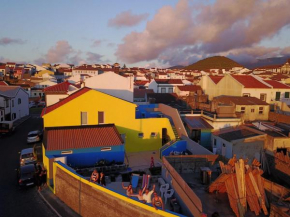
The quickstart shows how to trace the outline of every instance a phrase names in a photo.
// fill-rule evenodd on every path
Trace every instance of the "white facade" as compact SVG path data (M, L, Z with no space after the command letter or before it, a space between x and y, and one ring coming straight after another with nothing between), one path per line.
M133 95L134 83L133 85L134 80L133 76L128 77L124 77L117 74L113 72L105 72L105 73L95 76L92 77L85 80L85 86L102 92L128 101L133 102Z
M28 95L22 88L18 87L11 87L7 86L6 88L9 88L13 91L1 91L0 89L0 107L5 108L1 110L2 115L0 113L1 118L0 120L5 119L2 121L16 121L16 120L25 116L29 115L29 97ZM11 89L14 88L14 90Z
M148 89L154 89L152 90L156 93L175 93L176 90L175 90L177 86L184 86L184 84L169 84L165 83L163 84L159 84L154 80L152 80L148 86Z
M57 82L49 80L44 81L40 82L35 85L36 88L44 88L52 86L57 84Z

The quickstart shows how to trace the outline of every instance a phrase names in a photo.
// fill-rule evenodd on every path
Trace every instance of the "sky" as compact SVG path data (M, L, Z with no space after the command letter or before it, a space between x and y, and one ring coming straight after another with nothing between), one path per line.
M201 59L211 56L221 55L229 57L241 63L246 62L254 62L258 59L290 55L290 23L289 0L150 0L146 1L126 0L49 0L31 0L27 1L11 0L0 0L0 62L10 61L41 64L45 62L81 64L106 63L112 64L116 62L129 66L150 67L166 67L178 65L188 65Z

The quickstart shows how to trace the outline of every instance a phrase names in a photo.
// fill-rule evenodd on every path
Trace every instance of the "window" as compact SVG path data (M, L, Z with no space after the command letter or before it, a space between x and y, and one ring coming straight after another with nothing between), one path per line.
M244 92L243 97L250 97L250 93L245 93Z
M166 88L161 88L161 93L166 93Z
M145 137L144 136L144 133L138 133L138 137L141 138Z
M245 107L241 107L241 113L245 113Z
M18 104L21 104L21 100L22 99L18 98Z
M285 98L289 98L289 92L285 92Z
M61 154L72 154L74 152L72 150L69 150L65 151L61 151Z
M265 101L266 101L267 94L262 93L261 95L260 93L260 100Z
M34 93L34 96L37 96L37 93Z
M251 113L254 113L255 111L255 109L251 109Z
M223 142L223 147L227 147L226 146Z
M16 113L12 113L12 120L16 119Z
M81 112L81 125L87 125L87 112Z
M263 114L263 110L264 108L263 107L259 107L259 114Z
M14 106L14 100L11 100L12 106L13 108Z
M280 100L281 92L276 92L276 97L275 98L276 100Z
M154 132L152 132L151 135L151 137L156 137L157 134Z
M8 108L9 106L9 100L7 100L9 99L5 100L5 107Z
M111 151L111 147L104 147L106 148L101 148L101 151Z
M173 93L173 88L168 88L168 93Z
M214 137L213 142L214 147L216 147L216 143L217 143L216 139Z
M98 124L104 124L104 112L103 111L99 111L98 114Z

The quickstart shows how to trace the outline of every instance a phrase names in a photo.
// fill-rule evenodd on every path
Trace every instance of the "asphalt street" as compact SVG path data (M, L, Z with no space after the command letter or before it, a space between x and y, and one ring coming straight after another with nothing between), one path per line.
M25 148L33 147L33 144L28 145L26 142L28 132L33 130L42 129L42 119L38 115L34 115L26 121L16 128L15 132L11 135L3 136L0 139L0 208L0 217L19 217L17 216L26 217L39 217L37 216L46 217L51 217L56 216L51 210L48 206L41 198L37 191L35 186L25 189L19 189L17 184L16 173L15 169L19 168L19 156L18 152Z

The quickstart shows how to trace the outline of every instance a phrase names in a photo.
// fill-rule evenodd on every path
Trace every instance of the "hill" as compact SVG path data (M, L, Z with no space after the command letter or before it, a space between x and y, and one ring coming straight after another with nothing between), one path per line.
M185 67L181 65L177 65L175 66L170 67L167 69L181 69Z
M218 69L224 69L228 70L234 67L243 67L243 66L236 62L226 57L222 56L213 56L199 61L195 63L188 66L184 67L184 69L199 70Z

